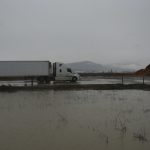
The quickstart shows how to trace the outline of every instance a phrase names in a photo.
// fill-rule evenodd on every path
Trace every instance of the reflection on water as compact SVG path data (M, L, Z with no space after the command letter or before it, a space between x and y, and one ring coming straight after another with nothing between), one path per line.
M98 149L114 150L118 149L148 150L150 146L150 99L149 101L150 91L125 90L119 91L116 90L112 91L96 91L92 90L88 91L50 91L45 91L23 92L9 93L5 92L0 94L0 149L5 150L50 150L48 149L57 150L100 150Z

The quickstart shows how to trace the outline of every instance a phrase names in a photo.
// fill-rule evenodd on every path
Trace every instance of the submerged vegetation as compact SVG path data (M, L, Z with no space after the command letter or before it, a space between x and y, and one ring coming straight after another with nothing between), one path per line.
M142 128L142 129L135 133L133 133L133 137L137 139L142 142L147 142L148 140L146 136L146 133L145 128Z

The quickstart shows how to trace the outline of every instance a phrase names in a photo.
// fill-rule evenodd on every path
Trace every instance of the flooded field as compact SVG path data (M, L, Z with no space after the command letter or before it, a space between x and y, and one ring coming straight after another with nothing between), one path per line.
M124 84L143 84L143 77L132 77L128 76L130 77L126 76L128 77L124 76L123 79L123 80L122 82L122 78L121 76L115 77L116 76L108 77L99 76L93 77L95 76L91 77L90 76L88 77L81 77L81 82L80 80L79 84L119 84L123 82L123 85ZM147 77L144 77L144 83L146 84L150 84L150 78L149 76L145 76Z
M99 90L69 91L62 91L46 90L44 91L32 91L8 92L0 92L0 149L3 150L67 150L128 150L130 149L135 150L149 150L150 144L150 91L134 90L111 90L103 91Z

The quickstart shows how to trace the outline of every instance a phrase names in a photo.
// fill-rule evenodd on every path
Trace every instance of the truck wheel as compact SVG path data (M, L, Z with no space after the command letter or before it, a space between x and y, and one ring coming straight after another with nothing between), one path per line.
M72 80L72 82L76 82L77 81L77 77L73 77Z

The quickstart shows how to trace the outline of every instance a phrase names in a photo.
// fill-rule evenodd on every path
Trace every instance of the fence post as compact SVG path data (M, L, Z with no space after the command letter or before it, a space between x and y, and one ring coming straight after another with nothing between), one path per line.
M33 88L33 77L31 80L31 85Z
M145 79L143 75L143 86L145 83L144 79Z
M122 84L124 84L124 79L122 74Z

